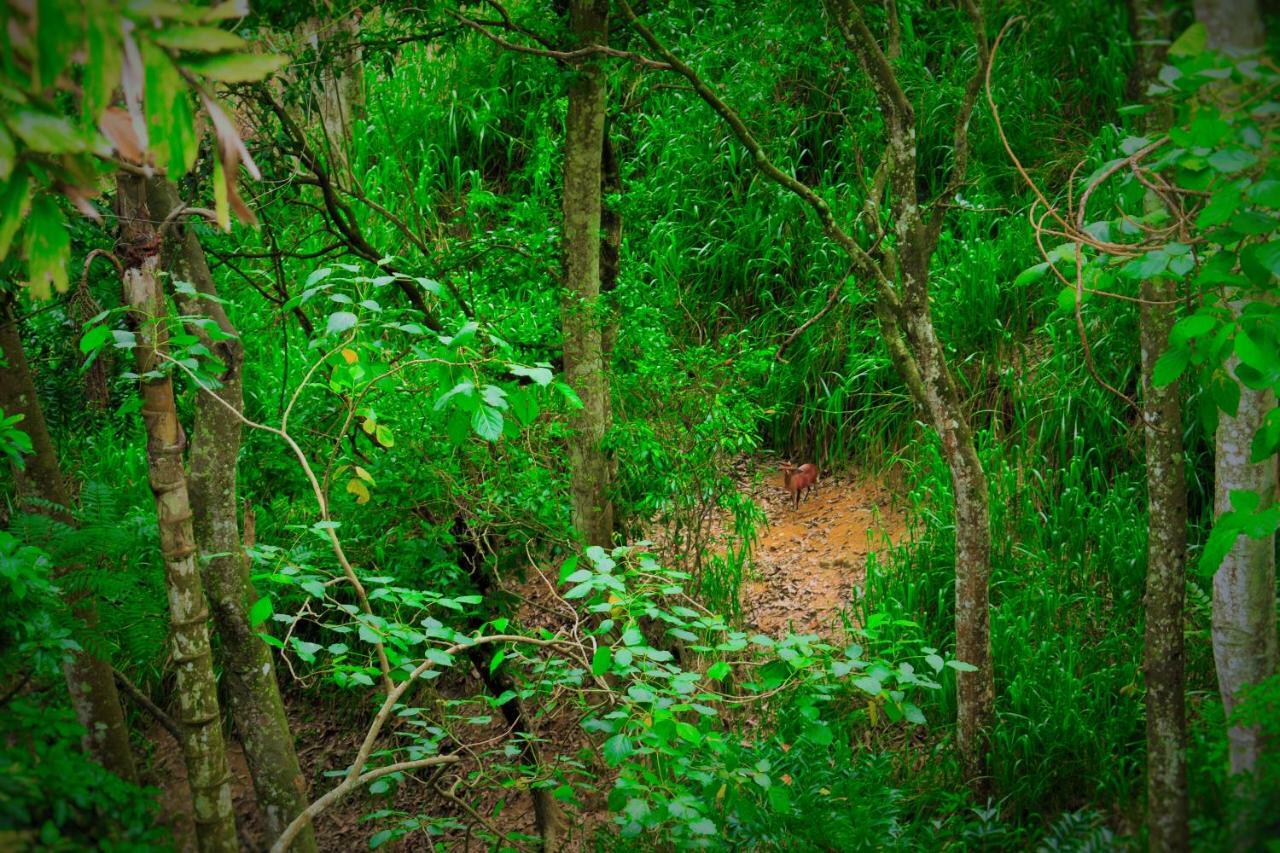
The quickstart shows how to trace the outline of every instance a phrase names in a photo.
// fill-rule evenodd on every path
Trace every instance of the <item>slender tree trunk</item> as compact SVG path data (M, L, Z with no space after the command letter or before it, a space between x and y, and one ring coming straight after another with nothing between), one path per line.
M611 542L613 510L608 494L610 463L602 443L610 416L603 353L600 296L602 158L606 87L605 73L597 59L588 59L571 72L566 130L563 198L565 290L562 303L565 377L584 405L574 414L569 446L575 524L588 544L605 546ZM570 28L576 45L607 44L607 2L603 0L573 0L570 7Z
M1277 672L1276 575L1274 535L1259 539L1240 535L1213 579L1213 644L1220 691L1228 718L1238 706L1242 690ZM1266 414L1277 405L1273 392L1252 390L1240 382L1240 404L1234 417L1222 414L1216 437L1215 474L1215 518L1231 510L1230 492L1243 489L1258 494L1264 508L1276 498L1276 459L1272 457L1254 465L1250 461L1252 440ZM1195 0L1196 17L1206 26L1209 47L1237 55L1263 49L1265 32L1256 0ZM1252 778L1264 747L1259 727L1230 725L1228 731L1231 774ZM1237 826L1237 843L1245 847L1252 843L1251 821L1243 819ZM1249 298L1243 294L1232 301L1231 308L1237 319ZM1233 355L1226 365L1233 378L1239 362Z
M0 374L0 409L7 415L24 415L19 427L31 438L33 453L25 458L25 470L15 472L21 491L28 491L46 503L37 509L68 525L75 523L69 509L70 498L36 392L31 372L22 347L17 321L5 305L0 314L0 354L5 362ZM84 730L83 747L88 756L116 775L130 781L136 781L136 770L127 727L119 700L110 662L82 651L68 655L63 667L73 709ZM98 623L96 603L90 594L82 593L72 597L69 603L74 614L93 631ZM76 570L74 566L58 566L57 573L62 574Z
M979 799L989 796L992 788L989 761L995 697L989 624L990 522L988 481L975 447L973 435L943 348L934 331L925 287L918 284L927 274L927 260L919 259L925 266L908 275L903 292L916 291L916 298L895 308L881 305L878 311L882 328L894 365L937 434L952 480L955 522L955 596L956 658L977 668L971 672L957 672L957 742L966 780Z
M1148 535L1143 666L1146 689L1148 847L1152 852L1189 850L1187 770L1186 765L1187 733L1185 697L1184 617L1187 503L1182 440L1181 400L1178 382L1158 388L1153 381L1154 365L1168 345L1169 334L1176 320L1172 303L1177 297L1176 285L1169 280L1143 281L1140 317L1143 405L1148 501Z
M1160 387L1154 383L1154 365L1167 349L1170 332L1176 320L1177 284L1169 279L1143 281L1139 309L1143 421L1148 502L1148 531L1143 660L1146 720L1148 849L1154 853L1189 850L1189 813L1186 756L1188 742L1185 700L1184 606L1186 582L1187 497L1182 438L1182 412L1179 382ZM1130 78L1139 94L1157 77L1169 33L1168 13L1159 1L1131 0L1131 23L1138 48L1138 61ZM1143 120L1143 129L1152 133L1166 132L1171 116L1167 107L1154 104ZM1161 209L1162 201L1149 191L1145 203L1148 213Z
M193 325L188 328L223 362L222 387L214 392L201 392L196 399L195 430L190 452L190 495L196 545L201 553L211 555L202 561L201 574L220 640L219 651L231 713L242 743L270 840L274 840L307 805L306 785L298 763L269 648L258 637L247 614L256 596L249 575L238 526L237 469L242 427L238 415L243 409L243 346L220 301L199 240L194 231L175 222L165 249L166 266L174 280L191 282L198 292L214 299L177 295L178 306L185 316L208 316L231 338L214 342L203 328ZM164 219L179 201L173 185L157 177L148 183L149 204L157 219ZM315 834L309 825L294 839L292 850L315 851Z
M197 562L190 501L183 460L186 438L177 415L173 385L164 360L167 348L167 308L158 280L159 240L146 199L146 180L122 173L118 178L125 300L131 309L136 330L135 358L141 379L142 412L146 427L149 480L156 504L170 610L171 659L176 671L183 749L192 797L197 839L201 851L234 851L239 849L208 628L209 613Z

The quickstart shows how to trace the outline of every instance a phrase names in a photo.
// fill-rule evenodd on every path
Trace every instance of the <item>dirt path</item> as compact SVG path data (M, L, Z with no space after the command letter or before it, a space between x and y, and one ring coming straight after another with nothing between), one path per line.
M855 473L822 478L796 510L783 486L781 472L773 472L748 494L765 512L768 522L754 550L751 575L742 588L741 599L745 616L752 628L775 637L791 629L834 637L842 630L839 611L851 602L854 588L864 586L868 553L882 551L906 535L905 517L886 481Z

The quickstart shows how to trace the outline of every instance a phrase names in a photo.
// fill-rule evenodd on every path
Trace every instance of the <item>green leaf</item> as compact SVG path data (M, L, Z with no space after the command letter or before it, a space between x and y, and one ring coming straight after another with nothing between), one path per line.
M23 170L19 170L0 191L0 261L7 256L14 237L25 219L32 199L31 180Z
M1269 358L1265 352L1249 335L1244 329L1238 329L1234 341L1234 351L1242 363L1262 373L1269 373L1274 367L1273 360Z
M251 607L248 616L251 626L256 627L265 622L273 613L273 603L270 595L263 595L257 599Z
M488 441L496 441L502 436L504 421L502 412L497 409L486 406L480 406L472 416L472 427L476 434Z
M607 673L612 663L612 657L610 647L603 645L598 645L593 654L591 666L592 675L600 677Z
M37 153L50 154L78 153L84 149L84 142L74 125L66 118L26 107L17 107L7 121L10 130L29 148Z
M1180 319L1175 325L1170 336L1180 341L1185 341L1208 334L1217 327L1217 319L1211 315L1196 313Z
M1170 46L1167 55L1177 58L1196 56L1205 50L1207 43L1207 29L1203 23L1197 22L1188 27Z
M707 673L707 677L712 680L719 682L729 675L731 668L727 662L723 661L717 661L708 668Z
M36 40L38 83L38 89L47 89L52 87L73 53L81 45L83 15L78 13L77 5L59 0L36 0Z
M111 329L106 326L96 326L81 336L79 348L82 353L86 354L100 347L107 341L112 338Z
M228 83L255 82L264 79L288 63L288 57L277 54L231 54L185 61L184 66L202 76L212 80Z
M508 368L513 375L527 377L540 386L547 386L552 382L554 375L550 369L543 367L528 367L517 365L509 365Z
M112 93L119 84L123 58L118 18L113 14L107 4L85 3L87 27L86 40L86 61L84 65L83 98L83 114L90 123L96 125L100 116L110 104Z
M1046 273L1050 266L1048 262L1042 262L1022 271L1014 280L1014 285L1021 287L1033 283L1043 277Z
M1130 261L1122 267L1120 273L1127 278L1138 280L1148 279L1163 273L1167 268L1170 258L1164 251L1157 249L1148 252Z
M1249 246L1245 251L1250 255L1252 260L1273 276L1280 276L1280 240L1274 240L1264 244Z
M70 236L64 216L52 198L43 194L35 202L27 219L24 244L28 267L29 285L32 297L39 300L49 298L54 290L64 292L69 287L67 270L70 263Z
M1210 167L1221 173L1232 174L1252 166L1257 163L1257 156L1248 150L1240 148L1229 148L1216 151L1208 157L1207 161Z
M351 312L343 311L339 311L330 315L327 322L326 329L327 334L340 334L347 331L355 326L358 321L357 315Z
M1190 360L1190 350L1184 347L1173 347L1165 351L1158 359L1153 369L1153 384L1157 387L1164 387L1175 381L1181 376Z
M602 747L603 756L610 766L617 766L635 751L634 745L630 738L623 734L617 734L605 741Z
M489 665L489 670L491 673L496 672L498 668L502 665L506 655L505 650L499 649L493 656Z
M391 429L384 425L380 424L375 428L374 437L378 444L385 448L389 448L394 447L395 442L393 433Z
M214 27L174 27L159 31L152 37L155 43L167 48L177 50L212 53L233 50L241 50L247 47L245 40L231 32Z
M144 65L144 106L152 156L157 164L166 169L170 178L175 180L187 172L194 163L198 147L189 94L177 67L162 49L144 42L141 49Z
M0 183L7 181L12 173L16 162L16 149L13 137L0 125Z

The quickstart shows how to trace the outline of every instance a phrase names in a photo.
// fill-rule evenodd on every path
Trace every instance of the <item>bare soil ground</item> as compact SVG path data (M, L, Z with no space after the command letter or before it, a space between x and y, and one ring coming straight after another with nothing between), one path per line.
M795 509L778 470L765 478L760 486L751 490L751 496L764 511L769 522L753 552L753 571L742 589L741 600L747 620L755 630L774 636L793 630L819 634L834 640L844 631L840 614L865 584L868 554L883 552L906 536L906 522L902 508L895 503L895 492L886 481L857 472L822 478Z

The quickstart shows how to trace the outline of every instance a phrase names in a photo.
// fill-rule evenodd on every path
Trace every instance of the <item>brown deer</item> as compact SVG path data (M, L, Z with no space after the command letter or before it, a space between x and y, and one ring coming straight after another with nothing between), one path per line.
M818 471L815 465L808 463L802 464L797 468L792 462L784 462L781 466L785 489L793 494L794 501L793 506L798 508L802 493L812 488L818 477Z

